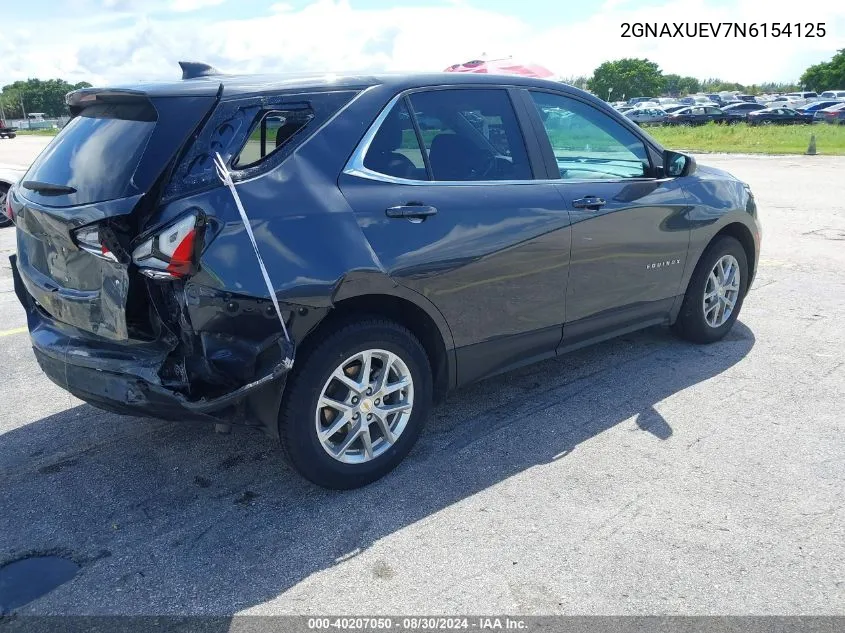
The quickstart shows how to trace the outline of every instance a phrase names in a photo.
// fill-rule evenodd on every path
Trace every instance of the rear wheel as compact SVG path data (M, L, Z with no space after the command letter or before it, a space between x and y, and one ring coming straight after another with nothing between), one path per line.
M6 203L6 199L8 194L9 186L4 184L0 183L0 228L10 226L13 222L5 214Z
M677 320L673 327L674 331L683 338L698 343L710 343L720 340L730 331L738 316L746 293L748 280L748 267L746 254L741 244L734 237L722 236L712 243L702 256L692 276Z
M293 374L288 380L280 413L280 436L283 449L289 461L304 477L321 486L334 489L349 489L367 485L388 473L402 461L416 442L429 414L432 397L432 382L430 366L423 347L410 331L396 323L377 317L343 324L297 362Z

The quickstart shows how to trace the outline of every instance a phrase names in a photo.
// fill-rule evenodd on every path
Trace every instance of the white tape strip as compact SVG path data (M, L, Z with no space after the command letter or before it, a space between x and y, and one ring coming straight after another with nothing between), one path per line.
M218 176L231 192L253 248L263 277L280 322L286 340L291 343L290 337L279 306L277 298L266 268L258 248L249 220L230 173L219 153L215 153L214 161Z

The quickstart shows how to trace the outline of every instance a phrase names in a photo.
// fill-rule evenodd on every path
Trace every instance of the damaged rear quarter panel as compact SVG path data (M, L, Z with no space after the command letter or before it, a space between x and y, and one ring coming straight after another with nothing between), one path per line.
M407 298L411 292L395 283L385 272L359 225L359 221L336 184L348 156L390 95L378 95L367 89L335 117L317 130L274 167L253 177L235 177L237 190L250 221L260 252L295 341L300 341L325 316L337 300L364 294L390 294ZM191 327L201 341L203 358L215 369L242 383L257 378L273 364L271 341L281 333L256 257L230 191L219 183L163 204L155 223L165 223L192 209L200 209L210 220L197 274L185 282L180 300L188 315ZM281 390L277 385L264 387L249 397L252 411L272 433ZM447 349L453 348L443 316L420 295L411 299L433 317L443 335Z

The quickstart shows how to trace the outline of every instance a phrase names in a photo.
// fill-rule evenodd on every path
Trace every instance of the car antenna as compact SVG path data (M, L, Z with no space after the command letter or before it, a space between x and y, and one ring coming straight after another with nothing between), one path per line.
M284 355L283 366L289 370L293 365L294 353L294 347L282 314L280 308L277 297L265 265L262 258L248 217L236 188L230 172L227 167L225 162L219 153L214 154L214 162L218 177L231 192L257 259L265 284L278 317L287 346L280 343Z
M220 70L208 64L202 62L186 61L179 61L178 63L182 70L182 79L192 79L201 77L214 76L223 74Z

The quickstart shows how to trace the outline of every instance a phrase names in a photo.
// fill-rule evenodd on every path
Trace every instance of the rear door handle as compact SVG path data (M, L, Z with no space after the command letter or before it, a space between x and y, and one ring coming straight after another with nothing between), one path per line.
M582 208L586 209L597 210L606 205L606 200L596 196L587 196L579 199L573 200L572 204L574 208Z
M386 209L385 213L387 217L392 218L423 219L436 214L437 210L435 207L426 205L416 204L410 204L391 207Z

